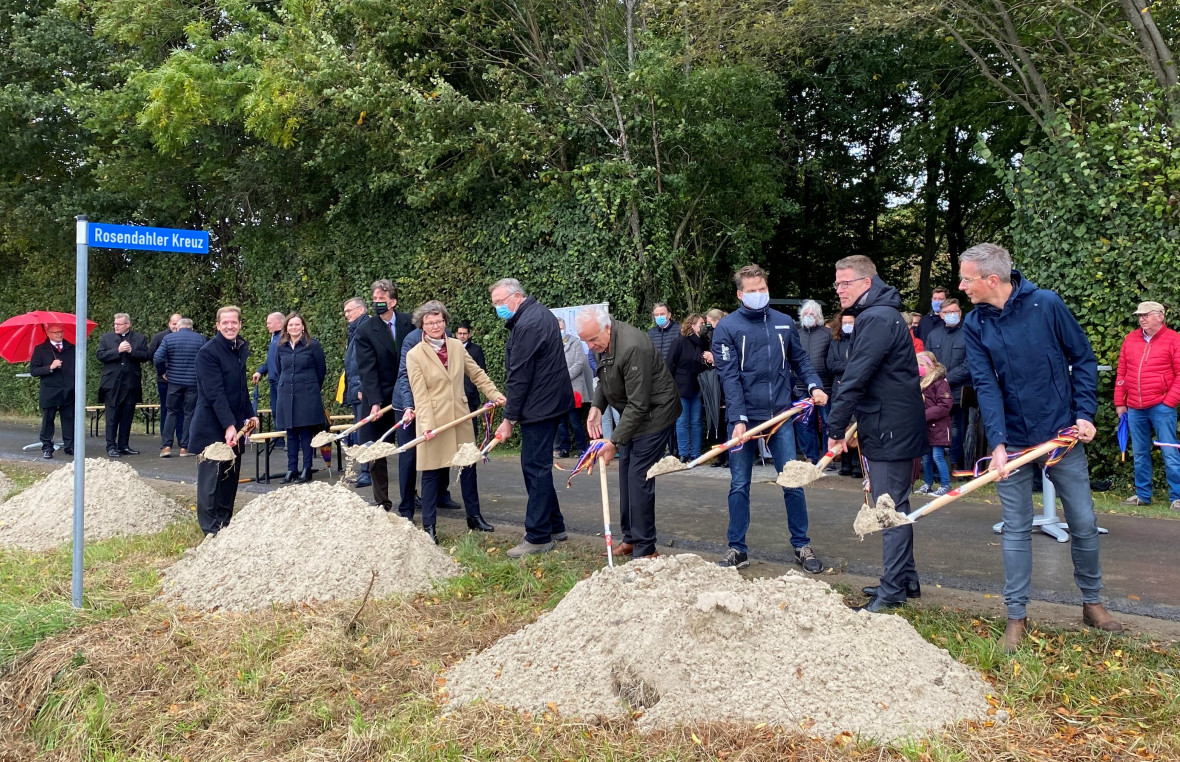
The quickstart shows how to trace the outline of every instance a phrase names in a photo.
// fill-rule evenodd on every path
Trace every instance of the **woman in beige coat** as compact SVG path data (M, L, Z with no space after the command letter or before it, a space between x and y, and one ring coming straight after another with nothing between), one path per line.
M441 302L432 299L413 312L413 323L423 331L423 340L406 353L406 369L414 404L411 410L419 432L430 432L469 413L463 379L468 376L490 402L500 405L506 400L487 375L467 353L461 342L446 335L449 313ZM460 425L442 432L419 445L416 461L418 471L422 472L421 495L423 529L437 542L435 529L439 495L444 491L449 479L451 461L461 444L474 442L471 427ZM481 517L475 469L473 465L460 470L460 483L469 529L492 532L493 527Z

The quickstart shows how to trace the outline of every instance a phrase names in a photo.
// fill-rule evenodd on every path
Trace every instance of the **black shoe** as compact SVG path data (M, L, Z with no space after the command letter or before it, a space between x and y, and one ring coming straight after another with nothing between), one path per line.
M916 599L921 597L920 581L915 580L906 584L905 589L906 597L910 599ZM869 586L861 589L863 594L871 598L877 596L878 586Z
M116 449L107 449L107 456L110 458L120 458L121 456L120 452Z
M843 476L852 476L852 471L850 464L842 464L838 472L838 475Z
M725 556L721 561L717 562L718 566L724 568L734 568L741 569L749 566L749 562L747 553L730 548Z
M304 469L296 480L297 483L308 483L313 480L311 467Z
M298 474L297 472L292 470L287 472L280 482L285 484L295 482L297 478Z
M885 601L877 596L873 596L864 606L853 607L853 611L867 611L871 613L887 613L903 608L906 604L898 602L891 602Z
M494 532L494 527L488 523L486 521L481 515L477 514L476 516L467 516L467 527L471 530L486 532Z
M119 452L123 455L137 455L141 453L136 450L129 448L120 448Z
M422 508L420 496L415 495L413 499L413 506L415 512L420 512Z
M47 451L43 451L43 456L41 456L45 459L53 459L53 451L51 450L45 450Z
M442 501L439 507L443 509L456 510L460 510L464 507L462 506L452 499L448 499L443 502Z
M73 448L63 448L63 453L67 456L73 456L74 453Z
M423 529L427 535L429 535L434 544L438 545L438 540L436 534L436 525L424 525Z
M858 466L851 470L850 476L855 479L863 479L864 477L861 468Z
M823 565L819 558L815 555L809 545L800 548L796 548L794 552L796 560L803 568L807 572L813 574L817 574L823 571Z

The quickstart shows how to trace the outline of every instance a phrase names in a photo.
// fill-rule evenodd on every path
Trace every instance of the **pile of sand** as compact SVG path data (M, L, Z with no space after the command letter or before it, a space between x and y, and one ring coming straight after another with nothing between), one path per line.
M237 513L229 525L197 546L165 572L163 596L191 608L249 611L275 603L361 598L370 584L373 570L377 572L371 595L377 597L430 590L432 581L459 574L458 564L409 521L371 505L348 489L315 482L282 488L253 500Z
M816 466L806 461L791 460L785 463L782 471L776 481L778 485L789 488L803 487L820 478L822 474Z
M651 466L645 476L649 479L661 475L678 471L684 470L688 467L681 462L679 458L675 456L669 455L661 459Z
M0 470L0 504L2 504L10 493L15 491L16 487L13 481L4 473Z
M447 676L449 704L456 705L480 700L540 713L552 702L562 714L586 718L624 717L629 710L644 712L638 722L644 730L694 721L728 720L770 724L828 738L846 730L881 740L894 739L986 714L987 685L980 676L925 640L901 617L852 611L829 585L794 572L778 578L748 582L732 569L722 569L693 555L675 555L603 570L576 585L551 614L452 668Z
M912 523L906 516L898 512L894 502L888 494L883 494L872 507L866 503L860 510L854 520L853 529L862 541L867 534L891 528L902 526Z
M170 524L190 516L181 505L145 484L134 469L125 464L104 459L85 459L84 520L86 540L99 540L121 535L151 534L160 531ZM34 550L48 549L71 539L73 529L74 467L71 462L4 503L0 510L0 545L14 546Z

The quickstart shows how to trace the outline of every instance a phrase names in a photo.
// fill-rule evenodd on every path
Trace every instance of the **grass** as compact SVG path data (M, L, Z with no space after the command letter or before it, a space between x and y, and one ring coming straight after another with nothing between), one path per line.
M560 551L515 562L503 555L511 543L481 534L443 539L469 571L426 594L400 599L335 603L265 609L248 615L176 611L151 602L160 567L199 539L191 528L178 527L155 536L97 543L89 549L88 610L54 619L49 615L67 598L68 552L0 554L0 604L9 612L39 611L45 621L38 631L0 640L9 653L21 652L0 678L0 758L26 759L40 752L88 760L179 759L646 760L905 760L916 761L1180 759L1177 653L1145 638L1113 637L1092 631L1034 630L1026 648L1008 658L995 646L1004 622L946 608L913 609L904 614L927 640L947 649L993 684L992 717L985 722L963 723L937 735L881 746L847 735L826 741L764 726L705 722L643 736L630 718L588 723L551 711L533 716L482 704L443 713L444 669L534 620L603 563L597 546L568 543Z

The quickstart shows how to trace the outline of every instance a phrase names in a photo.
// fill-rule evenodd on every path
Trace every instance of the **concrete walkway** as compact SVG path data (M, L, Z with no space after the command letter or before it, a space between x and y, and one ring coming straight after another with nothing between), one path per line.
M1180 521L1102 514L1099 523L1110 531L1101 539L1106 601L1111 610L1180 622L1180 569L1177 564L1180 545ZM916 528L916 559L925 592L938 586L1000 597L1003 579L998 536L991 529L1001 513L997 502L962 500L920 521ZM727 522L728 470L704 466L689 472L659 477L657 493L657 523L661 545L708 554L724 553ZM818 481L807 489L812 546L833 573L855 585L880 573L880 540L871 536L861 543L850 528L862 499L858 481L832 476ZM781 490L773 484L773 468L756 471L752 492L752 520L747 542L754 562L794 565ZM479 477L484 516L495 525L520 527L523 521L525 497L518 460L508 455L480 468ZM1038 531L1034 535L1034 600L1077 605L1081 597L1073 582L1069 543L1060 543ZM592 537L603 531L598 476L579 475L566 490L568 473L554 470L554 480L570 531ZM122 459L146 477L193 484L196 471L195 458L158 459L159 437L143 434L143 423L137 420L131 444L144 454ZM0 457L64 465L64 457L41 461L38 448L24 453L21 446L36 442L36 427L24 423L0 423ZM613 510L612 529L619 533L616 469L609 470ZM281 485L243 484L240 493L243 500ZM87 440L87 453L92 457L104 457L101 437ZM272 471L285 470L284 453L280 449L273 456ZM254 474L253 457L246 456L242 475ZM317 480L329 478L323 470L315 475ZM926 499L917 495L915 506ZM561 463L572 468L572 459Z

